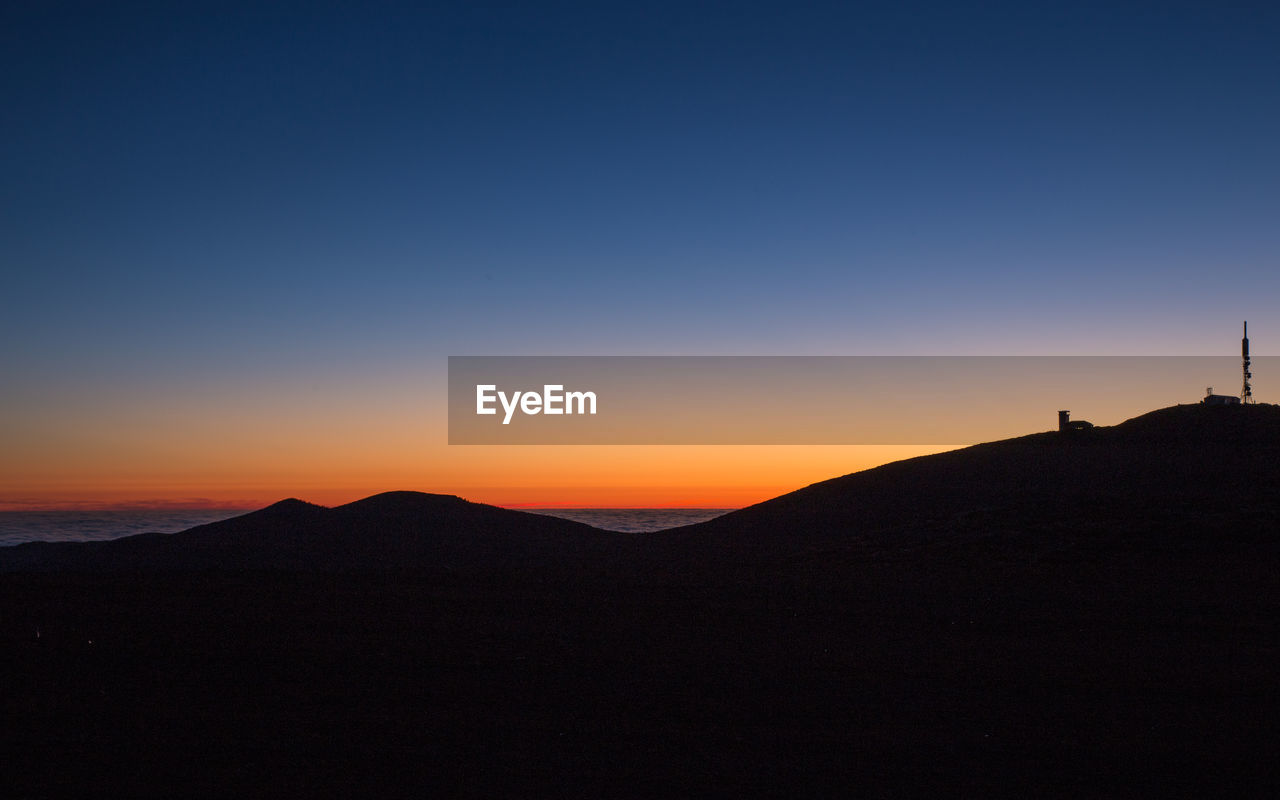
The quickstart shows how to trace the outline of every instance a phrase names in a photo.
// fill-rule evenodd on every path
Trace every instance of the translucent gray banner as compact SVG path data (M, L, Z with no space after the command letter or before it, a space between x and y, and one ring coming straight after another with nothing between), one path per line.
M1073 418L1111 425L1158 407L1199 402L1210 386L1218 394L1239 395L1242 381L1240 358L1187 356L939 356L764 357L558 356L453 356L448 359L449 443L456 444L961 444L998 439L1057 428L1059 410L1070 410ZM1264 357L1253 360L1254 397L1265 402L1268 386L1279 386L1280 358Z

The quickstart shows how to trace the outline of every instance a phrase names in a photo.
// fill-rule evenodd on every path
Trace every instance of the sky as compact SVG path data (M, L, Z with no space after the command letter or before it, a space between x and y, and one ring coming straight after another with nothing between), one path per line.
M421 489L507 505L744 505L828 477L965 442L916 447L450 447L444 410L448 355L1203 355L1235 352L1240 320L1249 318L1255 354L1273 353L1279 294L1280 7L1264 2L506 3L5 3L0 19L0 508L171 501L259 506L288 495L334 504L386 489Z

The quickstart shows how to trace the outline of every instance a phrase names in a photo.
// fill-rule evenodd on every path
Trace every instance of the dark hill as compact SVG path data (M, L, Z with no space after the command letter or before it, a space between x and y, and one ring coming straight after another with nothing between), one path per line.
M535 570L543 568L595 570L618 564L634 579L636 570L652 569L654 576L704 571L697 579L715 580L723 566L754 563L763 570L798 555L837 548L852 558L933 542L958 544L977 537L1018 535L1042 548L1062 548L1066 539L1101 530L1148 531L1158 528L1170 535L1203 529L1237 537L1260 533L1280 515L1280 406L1211 407L1191 405L1160 409L1118 425L1068 434L1047 432L911 459L828 480L703 523L640 537L609 534L576 522L467 502L455 496L390 491L331 509L289 499L249 514L171 535L147 534L107 542L32 544L0 549L0 570L297 569L322 570L401 568Z
M573 521L468 502L458 497L405 491L380 494L330 509L291 498L247 514L173 534L145 534L104 542L72 543L30 543L0 550L0 569L11 571L253 569L353 570L422 569L448 572L460 569L585 569L584 559L601 551L615 536Z
M1174 407L1076 435L1036 434L897 463L820 483L703 524L650 535L610 534L563 520L472 504L453 497L397 491L329 509L292 500L182 534L141 536L102 544L3 547L0 580L1 751L0 796L218 796L679 797L685 796L946 797L1275 797L1280 790L1280 692L1280 408Z
M1133 533L1161 526L1167 534L1203 526L1232 536L1272 534L1266 526L1280 518L1280 405L1213 407L1190 405L1159 409L1116 426L1069 433L1045 432L897 462L822 482L700 524L659 533L675 547L700 550L704 559L716 551L766 558L817 546L856 545L872 552L940 540L954 541L1004 532L1057 538L1098 530Z

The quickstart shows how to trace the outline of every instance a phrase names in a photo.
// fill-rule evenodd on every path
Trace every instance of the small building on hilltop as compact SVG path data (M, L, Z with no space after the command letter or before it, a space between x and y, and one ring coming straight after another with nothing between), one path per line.
M1243 337L1241 343L1242 367L1242 392L1240 397L1214 394L1212 386L1206 389L1206 396L1201 400L1201 404L1212 406L1229 406L1253 403L1251 381L1252 377L1250 351L1246 320L1243 324Z
M1241 398L1234 396L1215 394L1212 387L1206 388L1206 396L1201 400L1201 404L1213 406L1233 405L1237 405L1241 404Z
M1092 429L1094 427L1092 423L1082 420L1078 420L1074 421L1070 420L1070 414L1069 410L1059 410L1058 414L1059 424L1059 431L1062 433Z

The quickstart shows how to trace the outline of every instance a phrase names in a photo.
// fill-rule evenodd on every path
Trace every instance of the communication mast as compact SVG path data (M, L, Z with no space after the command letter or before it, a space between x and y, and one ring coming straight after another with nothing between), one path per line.
M1242 391L1240 400L1242 404L1247 404L1252 403L1250 380L1252 376L1250 369L1249 341L1247 335L1247 321L1245 321L1243 329L1242 348L1242 368L1243 378Z

